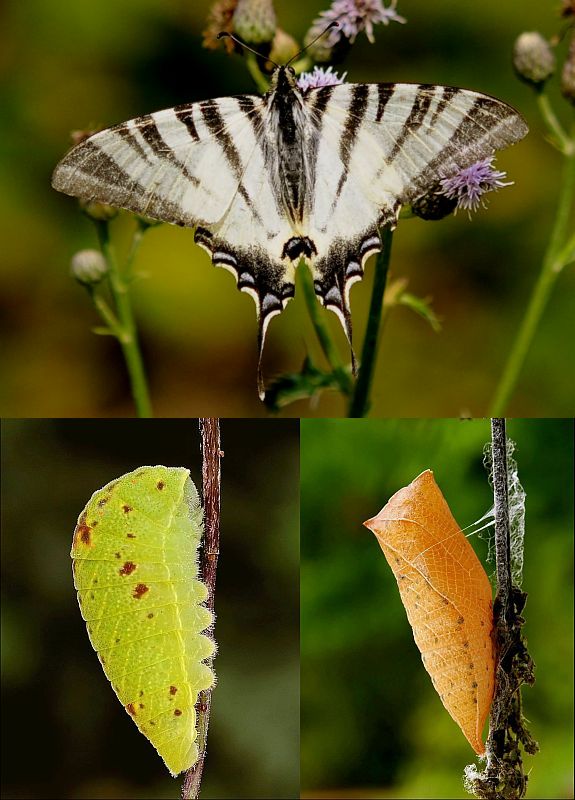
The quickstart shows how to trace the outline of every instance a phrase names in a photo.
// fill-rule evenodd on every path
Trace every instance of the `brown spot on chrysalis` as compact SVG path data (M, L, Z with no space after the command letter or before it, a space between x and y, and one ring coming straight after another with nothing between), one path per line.
M122 510L127 514L133 510L133 508L126 504L122 506Z
M176 716L180 716L182 713L182 711L178 709L175 709L174 711L174 715Z
M109 498L108 497L104 497L100 499L97 504L100 507L102 507L107 504Z
M83 513L79 520L74 532L74 545L77 546L81 544L90 547L92 546L92 527L87 524L87 517L86 513Z
M469 670L473 670L474 668L474 663L472 662L470 662L468 666Z
M128 533L127 536L127 538L131 538L132 539L136 538L136 535L132 533Z
M130 575L136 569L136 565L132 562L125 562L123 566L119 571L119 575L125 576Z
M157 484L157 489L161 491L164 488L165 484L163 481L159 481Z
M154 617L154 615L151 611L150 613L148 613L147 617L150 619Z
M474 695L472 699L472 702L475 704L477 704L478 700L477 702L477 697Z
M476 689L478 686L477 682L474 681L472 684L472 688Z
M120 638L116 638L115 641L115 643L119 643L120 642Z
M144 694L143 690L140 690L139 693L139 697L142 697Z
M153 726L155 725L155 722L152 720L151 719L149 724Z
M457 620L458 625L459 624L463 624L464 622L464 617L460 615Z
M176 694L178 690L176 686L172 685L170 687L170 693L171 695L175 695Z
M126 705L126 709L132 716L136 716L136 711L133 703L128 703L130 704Z
M442 598L442 600L443 604L447 605L449 602L449 601L446 597Z
M139 704L139 708L142 709L145 707L144 704L140 703Z
M463 647L467 649L469 648L469 643L470 642L466 641L463 643Z
M145 593L149 591L149 587L144 584L139 583L134 589L134 591L132 596L137 599L140 599Z
M115 555L116 558L119 559L121 558L121 554L118 552L116 552Z

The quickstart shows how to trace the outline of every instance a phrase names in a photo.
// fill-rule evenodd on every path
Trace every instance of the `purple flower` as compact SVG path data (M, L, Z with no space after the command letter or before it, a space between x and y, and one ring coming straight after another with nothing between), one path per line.
M319 17L315 20L306 38L310 40L323 31L328 23L338 22L339 27L332 30L326 35L325 47L334 47L343 35L352 44L360 32L365 31L370 42L374 43L373 26L379 24L388 25L390 21L405 23L405 19L397 14L395 7L398 0L392 0L389 7L384 6L382 0L334 0L329 10L320 13Z
M332 66L325 68L315 66L313 72L303 72L298 78L297 83L299 90L306 91L309 89L342 84L345 80L347 73L344 73L340 78L336 72L332 72Z
M478 210L480 205L486 207L482 196L491 191L495 191L502 187L512 185L513 182L505 182L506 173L493 168L494 155L480 161L460 171L452 177L440 180L441 189L438 193L457 201L457 209L462 208L469 212Z

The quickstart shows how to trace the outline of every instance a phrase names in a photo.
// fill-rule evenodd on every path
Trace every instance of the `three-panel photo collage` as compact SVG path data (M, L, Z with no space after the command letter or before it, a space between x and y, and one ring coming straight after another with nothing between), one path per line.
M418 0L145 0L102 0L98 5L10 1L3 14L2 217L1 501L1 797L10 800L296 799L325 800L573 798L575 283L575 8L572 0L514 6L490 0L474 5Z

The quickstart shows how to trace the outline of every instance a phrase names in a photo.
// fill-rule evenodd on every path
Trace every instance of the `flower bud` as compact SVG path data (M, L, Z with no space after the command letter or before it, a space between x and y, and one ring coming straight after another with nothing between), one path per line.
M539 90L543 87L544 83L552 76L555 70L556 62L555 55L548 41L539 32L525 32L518 37L514 45L513 54L513 63L516 73L520 79Z
M563 66L561 78L561 91L564 97L570 102L575 105L575 34L572 35L566 60Z
M277 20L272 0L239 0L233 17L233 24L234 32L246 43L256 45L271 42L275 35Z
M299 45L293 37L278 27L276 30L269 56L270 60L278 64L286 64L296 56L300 51Z
M80 283L87 286L98 284L105 276L108 270L108 266L104 257L100 251L93 249L87 249L76 252L71 260L71 275Z
M102 222L114 219L119 214L118 209L112 206L105 204L92 201L80 200L79 203L82 210L87 216L93 220Z

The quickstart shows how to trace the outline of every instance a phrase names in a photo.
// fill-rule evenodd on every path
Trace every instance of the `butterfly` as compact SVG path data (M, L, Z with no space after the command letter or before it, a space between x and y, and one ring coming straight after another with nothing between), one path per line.
M294 294L296 267L302 258L312 271L316 295L324 306L336 313L351 344L350 286L362 279L367 258L381 249L380 227L395 227L401 207L427 195L444 179L524 137L529 129L520 114L502 101L470 90L428 84L342 84L301 90L294 69L289 65L275 67L269 92L205 100L145 115L94 134L71 149L53 171L53 188L84 200L104 203L177 225L195 228L195 241L208 252L214 264L233 272L239 289L254 297L258 320L258 389L264 395L260 363L269 320L281 313Z

